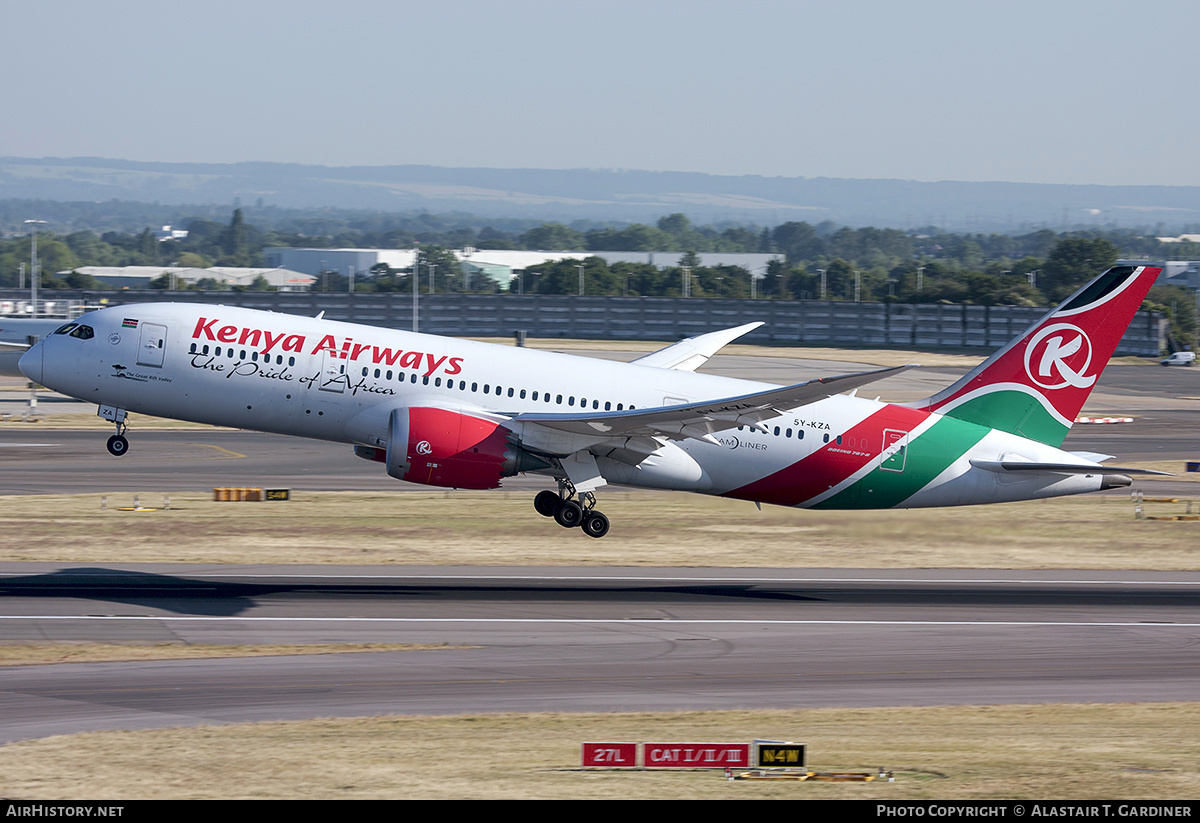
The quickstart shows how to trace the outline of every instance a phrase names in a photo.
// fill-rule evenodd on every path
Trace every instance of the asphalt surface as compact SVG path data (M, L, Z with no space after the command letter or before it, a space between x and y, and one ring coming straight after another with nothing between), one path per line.
M216 643L225 644L378 642L448 644L439 650L185 661L80 664L0 668L0 742L87 730L397 713L661 710L718 708L1195 700L1200 679L1200 573L766 570L296 568L0 564L0 642ZM131 453L114 459L103 450L106 433L0 424L0 495L116 491L194 491L230 485L343 490L405 489L343 445L216 429L130 432ZM1200 459L1200 370L1118 365L1106 369L1087 410L1136 417L1134 424L1074 427L1065 448L1112 454L1125 461ZM859 370L860 364L732 356L714 358L708 371L782 383ZM900 402L925 396L954 381L954 370L923 368L862 391ZM19 413L27 394L11 383L0 385L0 413ZM42 414L92 409L61 398L42 397ZM507 488L540 488L543 481L514 479Z
M1195 700L1200 668L1200 573L1103 572L927 572L804 570L313 568L132 566L102 569L7 563L0 574L0 630L9 642L274 643L388 642L448 644L447 649L238 659L81 664L0 668L0 742L86 730L402 713L695 710L741 708Z

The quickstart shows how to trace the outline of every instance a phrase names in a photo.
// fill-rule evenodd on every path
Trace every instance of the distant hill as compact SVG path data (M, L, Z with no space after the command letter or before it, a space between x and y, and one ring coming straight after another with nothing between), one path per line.
M908 228L933 224L952 231L1013 231L1030 227L1157 226L1167 231L1200 225L1200 187L1059 185L1055 184L946 182L711 175L702 173L607 170L470 169L424 166L336 167L260 162L229 164L152 163L92 158L0 158L0 199L76 201L116 200L165 204L259 204L289 208L331 207L396 212L425 209L434 212L458 211L506 217L569 222L574 219L644 221L677 211L704 222L727 220L772 225L791 220Z

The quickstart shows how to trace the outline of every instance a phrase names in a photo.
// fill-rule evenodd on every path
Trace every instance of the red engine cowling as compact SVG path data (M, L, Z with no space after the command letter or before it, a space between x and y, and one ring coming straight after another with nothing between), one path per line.
M499 487L501 478L526 469L520 449L509 442L510 430L495 422L456 411L427 407L408 407L392 410L389 426L389 440L385 463L389 475L406 481L436 486L470 489L487 489Z

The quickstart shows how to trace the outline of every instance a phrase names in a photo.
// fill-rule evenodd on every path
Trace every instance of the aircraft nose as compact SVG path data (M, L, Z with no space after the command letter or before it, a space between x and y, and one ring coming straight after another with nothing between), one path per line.
M19 370L31 381L40 385L43 377L43 343L39 342L26 351L20 358L17 365Z

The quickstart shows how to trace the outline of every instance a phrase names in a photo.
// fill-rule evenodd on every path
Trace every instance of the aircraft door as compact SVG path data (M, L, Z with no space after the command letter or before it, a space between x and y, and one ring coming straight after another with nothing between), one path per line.
M164 361L165 345L167 330L166 325L151 323L141 323L139 330L139 341L136 361L138 365L157 367L162 367Z
M895 472L903 472L905 466L909 432L891 429L885 429L883 435L883 448L885 452L894 447L899 446L892 454L881 462L880 469Z
M319 387L320 391L343 393L349 381L346 371L346 363L328 350L322 350L322 373Z

